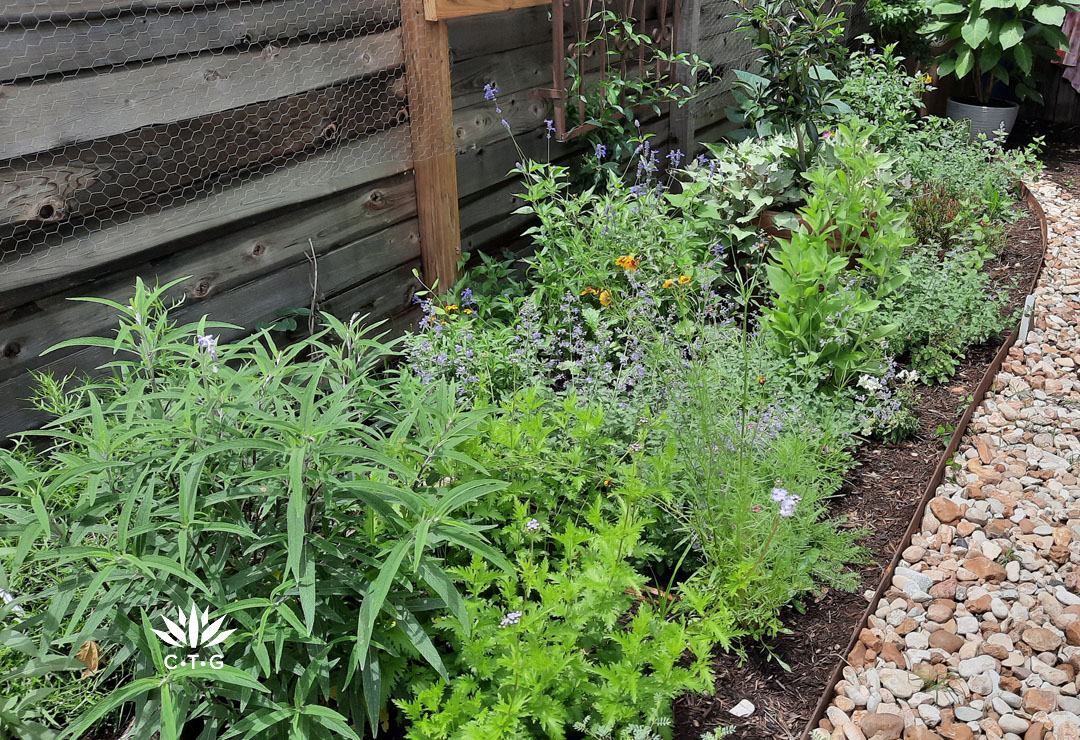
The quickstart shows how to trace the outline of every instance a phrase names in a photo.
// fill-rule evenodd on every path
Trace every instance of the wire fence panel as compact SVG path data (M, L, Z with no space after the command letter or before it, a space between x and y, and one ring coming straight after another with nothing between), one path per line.
M399 0L244 0L227 4L206 0L9 0L0 11L0 308L17 303L31 285L59 284L76 274L101 272L107 264L173 250L209 231L235 225L402 171L413 161L450 151L451 140L414 152L408 131L409 105L423 105L427 95L407 94Z

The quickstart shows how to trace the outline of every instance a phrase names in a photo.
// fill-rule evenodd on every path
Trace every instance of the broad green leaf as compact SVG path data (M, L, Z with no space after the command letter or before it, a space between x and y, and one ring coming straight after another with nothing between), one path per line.
M961 28L961 36L971 49L977 49L988 35L990 26L989 22L985 17L980 17L966 24Z
M970 72L974 65L974 56L972 50L966 46L962 46L956 57L955 68L955 73L957 77L962 79Z
M1064 20L1066 12L1066 8L1056 5L1039 5L1032 10L1033 15L1036 20L1043 24L1054 27L1060 27Z
M1019 20L1013 19L1004 23L998 37L1001 47L1005 49L1009 49L1019 43L1022 39L1024 35L1024 31L1022 23Z
M89 730L98 720L126 703L156 690L160 685L160 679L154 677L138 679L118 688L95 704L75 721L66 728L61 737L76 740Z
M1013 48L1013 58L1024 74L1027 75L1031 74L1033 63L1032 53L1026 45L1022 44Z

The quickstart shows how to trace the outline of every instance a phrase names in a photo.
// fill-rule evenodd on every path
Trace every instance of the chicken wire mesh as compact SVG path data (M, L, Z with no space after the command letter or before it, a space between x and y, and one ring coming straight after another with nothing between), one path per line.
M7 0L0 9L0 293L16 290L28 277L58 279L67 268L164 244L200 231L234 224L372 180L372 168L436 156L450 150L452 135L414 152L406 121L436 92L419 89L406 76L401 0L35 0Z

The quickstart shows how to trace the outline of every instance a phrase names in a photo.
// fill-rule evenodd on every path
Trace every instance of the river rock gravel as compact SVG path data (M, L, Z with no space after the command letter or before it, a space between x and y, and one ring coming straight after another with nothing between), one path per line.
M816 740L1080 740L1080 410L1080 333L1080 202L1049 181L1031 187L1046 212L1049 227L1048 252L1036 291L1030 333L1012 349L976 413L940 487L922 515L922 524L847 662L826 715L813 733Z

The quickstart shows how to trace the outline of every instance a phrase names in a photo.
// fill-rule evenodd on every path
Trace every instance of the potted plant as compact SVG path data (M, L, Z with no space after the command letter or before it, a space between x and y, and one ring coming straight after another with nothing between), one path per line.
M1079 9L1080 3L1067 0L932 0L931 12L933 19L922 28L922 33L932 41L944 42L947 46L935 60L940 76L954 75L958 79L970 78L973 96L948 98L947 116L956 120L969 119L972 123L972 137L982 133L995 138L1000 130L1010 133L1018 112L1017 103L992 97L992 93L997 82L1012 86L1016 99L1042 101L1033 79L1034 61L1040 58L1053 58L1058 49L1068 49L1068 41L1060 28L1067 11Z

